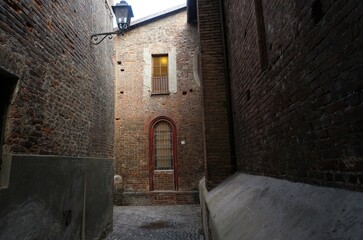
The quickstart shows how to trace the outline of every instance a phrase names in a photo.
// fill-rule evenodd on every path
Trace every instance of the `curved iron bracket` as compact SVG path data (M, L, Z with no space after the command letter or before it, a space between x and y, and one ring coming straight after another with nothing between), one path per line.
M91 37L91 42L93 45L97 45L100 44L107 36L110 39L112 39L114 34L121 34L123 33L119 30L112 32L99 33L97 34L92 34ZM102 37L99 39L100 36L104 36Z

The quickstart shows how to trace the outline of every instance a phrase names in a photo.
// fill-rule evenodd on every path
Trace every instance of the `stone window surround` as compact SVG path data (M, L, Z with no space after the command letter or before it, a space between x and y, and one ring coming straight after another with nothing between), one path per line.
M144 62L144 66L143 83L145 87L143 93L144 96L148 96L151 95L152 77L152 55L158 55L167 54L169 63L168 66L168 74L169 92L174 94L177 93L177 79L176 56L176 48L174 47L159 47L161 48L156 48L152 49L144 48L143 54Z

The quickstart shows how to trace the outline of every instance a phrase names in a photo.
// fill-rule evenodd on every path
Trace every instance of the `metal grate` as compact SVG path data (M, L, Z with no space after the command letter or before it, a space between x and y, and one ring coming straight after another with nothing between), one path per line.
M169 123L165 122L160 122L155 126L154 131L154 158L155 170L172 170L173 168L173 136L172 129Z
M167 94L169 93L168 74L168 55L166 54L161 54L159 55L153 55L152 58L152 94Z
M168 80L168 76L153 75L152 80L152 93L155 94L168 94L169 92Z

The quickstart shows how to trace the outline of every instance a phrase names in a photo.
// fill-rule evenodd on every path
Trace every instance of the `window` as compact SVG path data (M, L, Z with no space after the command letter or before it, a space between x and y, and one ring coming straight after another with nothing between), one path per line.
M142 90L145 97L149 97L155 95L157 96L151 98L159 98L160 93L164 97L170 94L177 93L177 51L176 47L169 47L164 45L159 47L156 49L152 49L144 48L143 53L143 85L146 87Z
M154 169L157 170L172 170L173 168L173 155L173 133L171 125L168 122L164 121L159 121L154 127L154 147Z
M153 55L152 58L152 93L155 94L169 94L168 73L168 55Z
M149 147L149 159L150 163L149 174L149 187L150 191L159 190L178 190L178 174L177 151L177 145L176 143L177 135L175 122L171 119L165 116L159 116L153 120L150 124Z

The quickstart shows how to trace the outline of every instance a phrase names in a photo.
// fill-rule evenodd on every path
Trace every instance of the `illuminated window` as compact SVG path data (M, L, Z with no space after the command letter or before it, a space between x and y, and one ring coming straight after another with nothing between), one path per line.
M168 73L168 55L153 55L152 58L152 93L155 94L169 94Z

